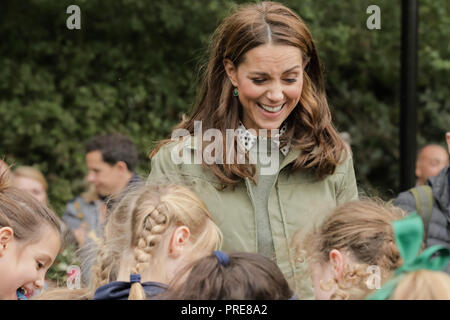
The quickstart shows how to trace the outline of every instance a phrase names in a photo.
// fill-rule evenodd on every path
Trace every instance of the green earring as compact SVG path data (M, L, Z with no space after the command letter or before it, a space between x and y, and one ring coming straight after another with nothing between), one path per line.
M233 91L233 96L237 97L239 94L238 90L236 87Z

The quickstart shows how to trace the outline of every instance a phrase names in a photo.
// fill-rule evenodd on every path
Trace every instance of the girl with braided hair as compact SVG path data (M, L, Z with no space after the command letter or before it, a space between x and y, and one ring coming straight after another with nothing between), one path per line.
M213 221L209 212L206 207L191 190L185 187L171 184L160 185L142 184L127 192L107 219L102 239L99 248L96 262L92 269L90 287L77 290L57 289L44 293L39 299L118 299L141 300L153 297L165 291L167 285L179 270L192 261L209 254L221 246L222 234Z
M405 214L403 210L380 200L368 199L357 201L351 201L336 208L322 224L304 237L298 233L293 240L293 247L296 252L297 259L308 264L313 282L316 299L362 299L374 289L379 289L381 285L393 275L394 270L400 266L402 262L395 240L392 222L403 218ZM305 239L302 243L301 238Z

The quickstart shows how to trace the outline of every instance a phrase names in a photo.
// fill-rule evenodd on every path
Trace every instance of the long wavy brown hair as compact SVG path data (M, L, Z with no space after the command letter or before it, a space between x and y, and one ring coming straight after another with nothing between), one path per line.
M177 125L174 129L185 129L194 136L194 121L202 121L202 129L205 131L211 128L219 129L225 138L227 129L237 130L242 111L242 107L232 92L234 88L224 69L224 59L230 59L236 68L242 63L248 50L268 43L298 47L302 54L302 60L307 62L304 71L304 83L299 103L287 118L288 130L280 138L281 147L290 142L293 148L302 150L291 169L311 168L319 179L334 172L336 167L342 159L344 144L333 126L324 88L323 76L319 59L314 41L306 25L298 15L284 5L274 2L261 2L238 6L232 14L226 18L213 34L209 49L209 60L203 72L192 114ZM225 186L237 184L244 177L256 182L256 169L254 164L237 164L237 140L234 136L234 164L227 164L225 151L223 154L223 164L214 163L210 165L203 163L204 167L210 168ZM171 141L167 139L160 142L151 154L151 158L157 153L161 146ZM225 140L223 146L226 151Z

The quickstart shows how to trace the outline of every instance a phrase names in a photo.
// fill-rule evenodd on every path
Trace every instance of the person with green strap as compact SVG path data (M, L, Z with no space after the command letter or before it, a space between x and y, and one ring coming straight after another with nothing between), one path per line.
M446 166L437 176L428 179L424 186L419 186L399 194L397 198L392 203L401 208L407 212L417 212L423 221L425 234L426 246L441 245L450 248L450 166ZM446 132L446 140L450 154L450 132ZM444 271L450 274L450 267Z
M450 250L444 246L436 245L429 247L419 254L423 244L424 229L422 220L418 214L415 212L401 220L392 222L395 236L395 241L402 259L403 263L399 268L395 270L393 277L380 288L366 298L368 300L383 300L392 299L396 300L425 299L450 299L450 276L440 271L450 264ZM411 284L412 281L421 283L420 288Z

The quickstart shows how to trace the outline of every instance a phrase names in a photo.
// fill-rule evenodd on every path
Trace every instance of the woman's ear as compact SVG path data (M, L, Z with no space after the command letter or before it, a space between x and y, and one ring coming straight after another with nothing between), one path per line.
M343 254L338 250L334 249L330 251L329 256L329 257L333 272L333 275L335 279L340 279L342 275L344 268L344 263L345 263Z
M310 61L310 57L306 57L303 61L302 64L302 68L304 71L309 62Z
M223 61L225 72L226 72L229 79L234 87L237 87L237 71L232 61L228 59L224 59Z
M0 256L2 256L9 242L10 243L13 239L14 237L14 233L12 228L8 227L2 227L4 228L0 228Z
M169 245L169 255L173 258L177 258L182 254L185 247L188 243L190 238L190 231L188 227L184 226L179 226L181 227L178 227L173 231L171 239Z

